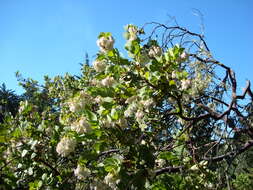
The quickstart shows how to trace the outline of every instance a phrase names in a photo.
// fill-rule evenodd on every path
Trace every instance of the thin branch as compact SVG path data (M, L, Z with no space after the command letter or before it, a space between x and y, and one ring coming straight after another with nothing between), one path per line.
M162 168L155 171L155 175L157 176L165 173L175 173L179 172L185 168L185 166L179 166L173 167L169 166L169 167Z
M120 149L110 149L112 150L105 151L99 154L98 157L101 157L112 153L116 153L120 152Z
M232 158L230 157L235 157L240 154L244 152L249 149L249 148L253 146L253 140L250 140L244 144L243 147L240 148L240 149L233 151L227 153L219 156L213 157L204 157L203 160L217 162L224 160L222 159Z

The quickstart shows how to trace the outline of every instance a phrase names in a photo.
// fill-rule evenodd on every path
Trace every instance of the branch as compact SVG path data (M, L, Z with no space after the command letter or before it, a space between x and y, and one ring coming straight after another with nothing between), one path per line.
M14 159L15 158L12 159L4 164L0 169L0 171L1 171L11 163Z
M208 157L210 158L204 157L203 160L210 161L218 162L231 157L235 157L240 154L244 152L249 149L249 148L253 146L253 140L250 140L244 144L244 146L239 149L235 151L232 151L228 153L218 156L214 157Z
M251 81L247 81L246 87L245 87L242 95L238 95L237 94L236 99L244 99L247 93L248 93L248 94L251 98L252 100L253 98L253 94L250 88L251 83L249 82Z
M60 175L60 172L55 168L48 163L42 159L38 158L40 159L35 159L35 161L43 163L44 165L48 167L54 172L55 172L56 175Z
M157 22L148 22L150 23L146 23L142 28L143 28L148 25L157 25L153 30L151 34L151 36L153 35L158 28L164 28L166 32L168 30L172 32L175 30L177 30L182 32L184 33L176 36L178 37L183 36L187 34L189 34L189 35L198 37L200 40L204 45L204 46L209 53L210 51L210 50L207 45L207 44L204 39L203 35L196 33L190 31L185 28L178 26L174 26L170 27L165 25L166 24L162 24ZM172 37L170 33L169 37L172 38Z
M179 166L173 167L169 166L169 167L162 168L155 171L155 176L156 176L166 173L174 173L179 172L186 167L184 166Z
M110 149L112 150L105 151L99 154L98 157L103 157L101 156L107 155L112 153L116 153L120 152L120 149Z

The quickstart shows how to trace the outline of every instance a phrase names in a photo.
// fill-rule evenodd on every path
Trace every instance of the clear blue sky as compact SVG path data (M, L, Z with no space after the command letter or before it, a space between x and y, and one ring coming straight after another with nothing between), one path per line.
M19 93L23 92L18 85L14 72L18 70L26 77L31 77L37 80L42 81L44 75L53 76L67 72L74 74L78 74L80 69L79 63L84 62L85 51L92 57L98 49L95 42L98 34L102 31L111 32L116 39L116 46L119 47L123 46L124 40L122 36L123 30L123 26L129 23L140 25L150 21L156 21L164 23L169 20L168 15L175 16L180 25L191 28L195 32L200 32L199 25L201 24L199 17L193 15L193 9L197 9L201 11L204 16L205 33L206 39L213 54L217 59L231 67L235 70L241 86L245 84L246 79L253 81L252 73L253 69L253 0L155 0L128 0L126 1L116 0L18 0L0 0L0 83L6 83L7 87L14 90Z

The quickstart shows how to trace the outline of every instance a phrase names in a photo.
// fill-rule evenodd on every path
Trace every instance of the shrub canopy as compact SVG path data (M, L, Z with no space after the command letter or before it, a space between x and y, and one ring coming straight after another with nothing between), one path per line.
M25 100L20 102L19 110L16 116L7 115L1 124L0 139L1 146L0 153L0 178L3 187L11 189L160 189L213 189L250 187L251 183L250 160L250 148L253 144L252 113L252 95L249 81L241 95L237 94L237 83L235 74L231 68L216 60L212 55L202 35L187 30L179 26L168 26L157 23L147 23L141 28L130 24L125 27L126 49L129 58L124 57L114 46L115 38L109 33L101 33L98 37L97 43L99 50L91 66L87 63L82 65L80 76L65 75L52 78L45 76L45 83L42 87L35 81L31 79L24 79L18 74L21 84L26 90Z

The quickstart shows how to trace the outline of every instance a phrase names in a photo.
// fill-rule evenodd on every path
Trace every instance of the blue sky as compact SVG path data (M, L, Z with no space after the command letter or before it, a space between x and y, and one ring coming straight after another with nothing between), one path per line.
M194 15L194 9L198 9L203 14L204 18L205 32L206 40L215 58L234 69L239 80L239 86L243 87L247 78L253 81L252 73L253 69L253 24L252 20L253 16L253 0L195 0L130 0L124 1L110 0L104 1L100 0L0 0L0 83L6 83L7 87L14 90L18 93L22 92L15 77L15 72L19 70L25 77L29 77L42 82L44 75L54 76L68 72L72 74L77 74L81 71L79 63L83 63L86 51L91 57L95 55L97 50L96 41L97 37L100 32L111 32L116 39L116 47L120 48L124 45L124 40L122 36L124 24L132 23L140 26L147 22L154 21L164 23L169 20L169 16L175 16L180 25L191 29L195 32L200 32L200 18Z

